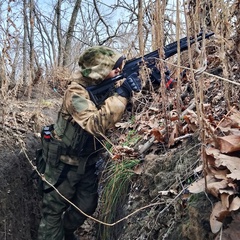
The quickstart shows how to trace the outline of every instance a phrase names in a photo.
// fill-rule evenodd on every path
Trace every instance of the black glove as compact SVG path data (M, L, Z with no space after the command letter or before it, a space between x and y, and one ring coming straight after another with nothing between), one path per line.
M138 73L133 73L129 76L128 76L121 86L116 89L116 91L119 95L123 97L128 98L132 96L132 91L137 92L139 92L141 89L141 82L137 74Z

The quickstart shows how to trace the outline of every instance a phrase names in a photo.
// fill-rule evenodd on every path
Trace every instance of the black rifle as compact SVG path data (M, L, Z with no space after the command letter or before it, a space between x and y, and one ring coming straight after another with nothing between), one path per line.
M153 83L160 83L161 79L161 75L159 70L156 64L156 60L159 59L159 50L154 51L147 54L142 57L137 58L126 61L123 69L121 74L113 78L106 79L100 84L87 87L91 100L98 106L103 103L106 99L114 93L115 87L115 82L120 80L126 78L134 72L138 73L141 66L144 62L146 65L146 67L151 69L150 78ZM171 43L164 47L165 56L164 60L176 54L177 52L178 42L176 41ZM185 38L180 39L180 52L184 51L188 49L188 41L187 43L188 37L183 37ZM203 40L203 33L199 33L196 39L191 37L189 40L191 45L196 42ZM205 34L206 39L215 34L213 32ZM170 72L166 73L166 74L169 79Z

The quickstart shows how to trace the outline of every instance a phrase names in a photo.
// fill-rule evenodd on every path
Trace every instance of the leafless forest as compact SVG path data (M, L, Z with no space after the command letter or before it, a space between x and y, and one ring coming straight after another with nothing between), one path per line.
M235 71L239 70L239 1L162 1L113 1L109 4L99 1L29 1L1 1L0 5L1 17L1 51L0 60L1 72L0 78L2 98L6 101L10 97L21 97L20 91L31 99L33 86L40 82L61 88L64 83L76 66L79 53L88 46L99 45L108 45L124 53L128 59L145 54L158 48L161 56L165 55L162 50L165 45L185 36L194 36L202 31L214 31L219 60L218 64L223 66L223 78L232 79L233 72L230 65L233 61ZM205 67L206 51L204 47L201 52L197 52L198 63L194 58L189 66L195 69ZM185 65L184 59L178 58L173 60L180 67ZM204 40L203 46L207 45Z

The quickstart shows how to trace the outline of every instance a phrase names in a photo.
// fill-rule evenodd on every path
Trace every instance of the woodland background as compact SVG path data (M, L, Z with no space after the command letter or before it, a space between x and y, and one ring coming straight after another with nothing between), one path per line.
M25 1L1 1L0 5L1 17L1 51L0 60L1 71L0 80L3 97L7 97L11 89L11 95L17 95L18 90L22 87L27 95L31 98L31 88L39 81L52 84L53 86L61 85L61 80L66 80L71 72L75 69L79 55L85 48L95 45L107 45L115 48L126 55L127 59L143 55L153 50L160 49L160 56L164 56L162 50L165 45L186 36L194 36L202 31L214 31L219 48L221 61L224 65L224 77L231 79L231 73L227 61L229 57L234 59L238 65L238 56L233 55L234 49L238 52L239 46L238 34L239 28L239 1L140 1L113 1L108 4L103 1L84 1L80 0L74 1ZM204 63L204 51L202 51L199 65ZM185 63L178 57L178 66Z
M101 197L95 219L90 219L83 228L79 229L81 239L99 240L126 239L193 239L197 240L216 239L240 239L239 227L240 149L240 115L239 111L240 59L240 0L221 0L151 1L101 1L63 0L53 1L21 0L0 1L0 92L1 96L0 121L0 212L0 239L35 239L40 216L41 197L37 194L35 183L30 177L34 164L34 153L39 144L39 133L43 125L54 122L61 103L61 98L73 72L77 67L79 54L89 46L104 45L115 48L129 59L141 56L157 49L160 57L158 64L163 77L166 64L171 72L171 77L177 80L173 89L167 89L162 83L154 87L149 80L149 70L140 73L144 86L142 93L134 96L131 109L127 111L122 120L106 137L112 164L108 162L101 180ZM164 60L164 46L185 36L194 37L200 32L214 32L214 36L192 46L189 50Z

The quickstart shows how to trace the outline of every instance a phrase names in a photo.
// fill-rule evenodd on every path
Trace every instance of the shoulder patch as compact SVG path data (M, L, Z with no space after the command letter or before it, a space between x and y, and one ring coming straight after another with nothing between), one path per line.
M78 95L73 95L72 99L72 103L74 110L77 110L75 111L80 112L86 110L88 107L88 103L86 99Z

